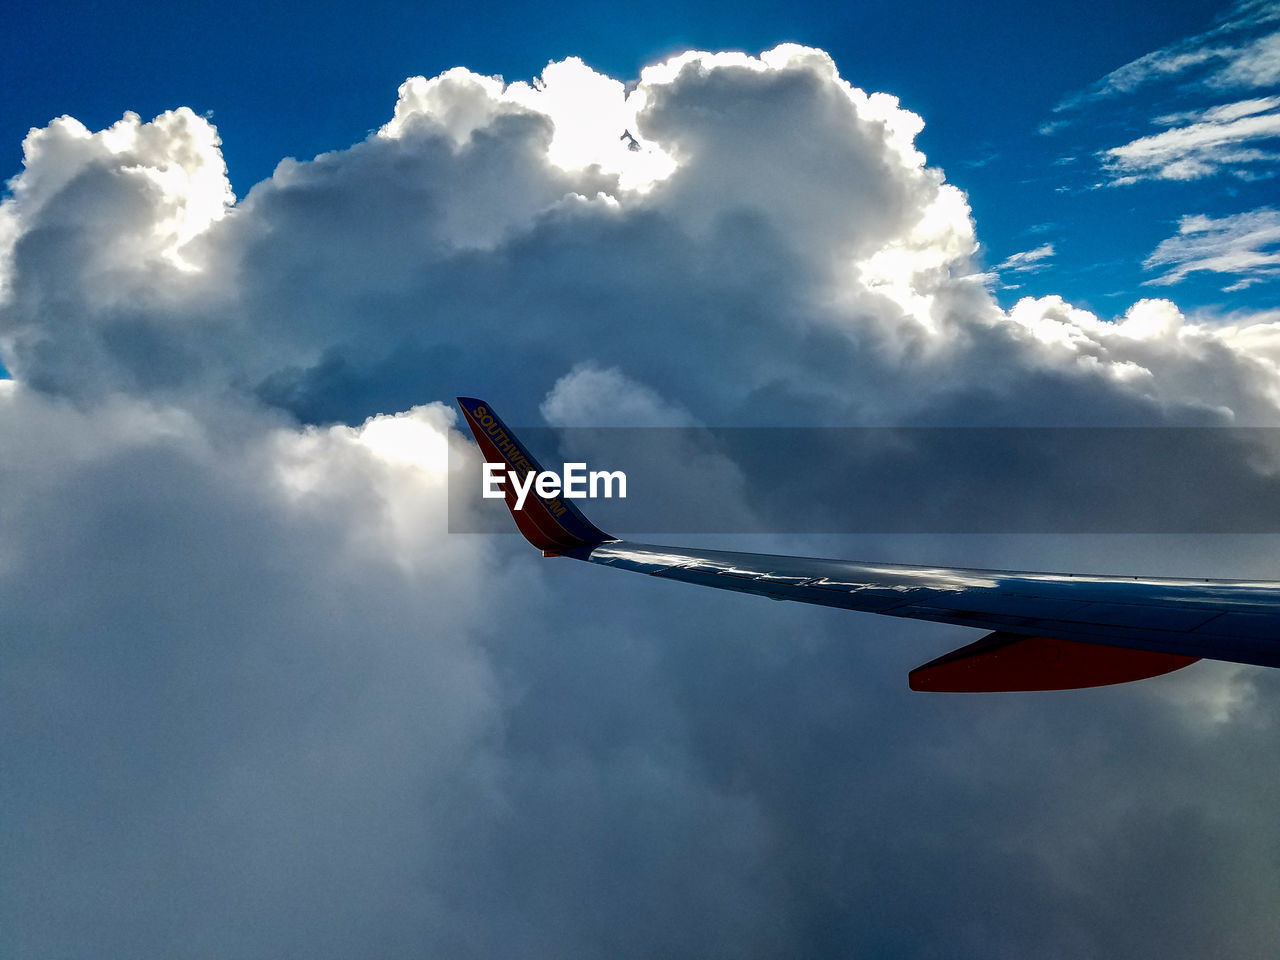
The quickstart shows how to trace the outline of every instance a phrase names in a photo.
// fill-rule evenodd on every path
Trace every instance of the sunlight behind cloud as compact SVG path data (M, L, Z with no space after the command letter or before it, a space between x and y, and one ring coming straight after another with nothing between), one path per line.
M393 119L381 128L379 136L397 139L424 120L445 129L459 146L495 117L518 108L551 121L552 135L547 151L549 161L565 171L579 172L591 167L617 177L620 189L644 191L674 171L674 161L657 145L642 138L635 115L646 105L643 91L634 91L628 96L622 83L591 70L580 58L572 57L548 64L537 80L505 84L501 77L483 77L458 67L433 78L414 77L402 83Z
M592 166L617 175L621 189L646 191L657 181L666 178L675 168L675 161L656 144L642 139L636 115L644 107L645 99L642 89L628 95L622 83L592 70L578 57L548 64L539 79L530 84L521 82L510 84L504 93L505 98L550 116L554 126L554 133L548 152L549 161L567 171L580 171Z
M448 467L447 432L453 425L456 417L453 409L438 403L413 408L407 412L372 417L349 435L381 459L393 464L408 466L434 473L443 473ZM337 427L343 432L352 428Z
M22 221L35 220L79 181L106 176L118 176L120 191L136 191L149 208L144 223L110 222L118 213L110 210L106 190L86 199L88 213L99 212L103 231L116 235L116 243L100 245L92 258L102 266L139 269L155 257L182 271L195 272L200 266L198 254L193 260L189 244L223 218L236 199L227 176L216 127L186 107L166 111L147 123L131 110L110 127L94 133L73 117L63 116L38 129L32 129L23 142L23 172L7 183L11 194L0 207L0 296L4 295L12 276L9 265L14 246L24 229Z

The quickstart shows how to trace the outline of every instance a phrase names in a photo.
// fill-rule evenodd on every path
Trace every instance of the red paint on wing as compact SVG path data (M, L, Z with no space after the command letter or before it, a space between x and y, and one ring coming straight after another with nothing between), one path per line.
M936 692L999 692L1071 689L1117 684L1161 675L1192 664L1200 658L1080 642L995 632L970 645L960 648L915 669L909 675L909 684L912 690Z

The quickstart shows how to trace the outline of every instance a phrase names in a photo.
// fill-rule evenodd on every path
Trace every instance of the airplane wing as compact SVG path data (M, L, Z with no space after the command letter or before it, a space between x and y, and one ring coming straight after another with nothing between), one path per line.
M691 584L877 614L948 623L991 631L979 640L913 670L908 677L913 690L960 692L1069 689L1130 681L1163 674L1205 658L1280 667L1280 582L1178 579L1042 573L874 563L652 545L613 538L597 528L568 500L538 497L531 491L521 511L509 489L506 500L521 533L547 556L561 556ZM486 460L519 474L542 470L537 461L485 402L470 398L457 399Z

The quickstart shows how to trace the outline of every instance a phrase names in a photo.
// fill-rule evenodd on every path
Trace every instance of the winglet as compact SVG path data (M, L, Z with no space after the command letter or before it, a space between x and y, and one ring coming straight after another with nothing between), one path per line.
M562 498L543 498L531 489L522 509L516 510L516 493L506 484L506 503L519 530L529 542L549 556L571 549L593 546L616 539L597 528L569 500ZM522 479L530 472L542 472L542 467L529 451L486 402L474 398L458 397L457 401L486 461L502 465Z

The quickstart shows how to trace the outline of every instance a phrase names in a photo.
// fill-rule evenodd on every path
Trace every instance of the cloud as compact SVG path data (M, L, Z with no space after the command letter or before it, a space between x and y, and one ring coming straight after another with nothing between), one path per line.
M1197 271L1234 275L1239 278L1223 289L1227 291L1241 289L1280 273L1280 212L1270 208L1261 208L1249 212L1218 218L1201 215L1188 215L1180 219L1178 233L1162 241L1144 262L1146 269L1166 268L1162 274L1146 283L1172 286Z
M1191 119L1195 121L1103 151L1099 155L1114 184L1131 184L1143 179L1194 180L1225 172L1244 178L1270 175L1270 165L1280 154L1260 146L1280 136L1280 97L1269 97L1218 105L1201 112L1158 118L1157 123Z
M617 368L601 369L589 363L581 363L558 380L540 406L544 419L553 426L684 427L693 425L695 421L686 411L669 403L653 390L629 378Z
M1014 253L996 266L995 271L1029 272L1041 269L1046 265L1044 261L1052 257L1056 253L1053 243L1045 243L1033 249Z
M645 95L627 96L623 83L590 70L579 57L549 64L536 82L505 84L500 77L479 76L459 67L433 78L413 77L401 86L393 118L378 131L381 138L400 139L417 131L446 132L456 145L465 144L475 131L490 126L499 114L530 112L548 119L551 138L547 146L547 160L563 169L578 172L596 166L617 176L620 187L641 190L670 174L674 163L655 143L637 137L637 113L644 107Z
M1227 89L1246 89L1270 86L1280 81L1280 32L1273 32L1233 51L1225 64L1207 78L1206 83L1211 87Z
M1077 109L1095 101L1133 93L1143 87L1199 71L1201 81L1211 87L1225 89L1246 89L1267 86L1276 81L1280 32L1271 28L1280 18L1280 6L1272 0L1241 0L1217 20L1213 28L1137 58L1112 71L1084 90L1064 98L1054 109L1056 113Z
M4 203L0 355L15 378L0 391L0 611L5 823L0 953L17 956L713 956L840 955L855 947L894 956L1091 953L1110 956L1257 955L1271 939L1274 680L1264 671L1219 667L1134 688L1054 698L922 699L905 691L905 669L970 638L949 629L713 595L535 556L513 537L451 536L445 529L448 452L475 457L446 403L457 392L490 397L513 423L660 421L771 425L851 423L1144 424L1274 423L1280 342L1273 322L1210 323L1148 299L1112 323L1055 296L1000 310L976 270L976 231L966 199L915 147L922 121L890 96L850 86L823 52L787 45L759 56L686 54L645 70L632 88L566 60L524 86L461 70L405 82L389 123L353 147L281 166L240 200L229 195L214 126L187 110L91 132L65 118L33 133ZM1268 542L884 539L854 545L886 559L1244 576L1271 571ZM846 553L850 544L773 541L776 550ZM857 478L831 477L857 499ZM794 467L766 449L781 477Z
M1102 103L1122 97L1145 113L1158 105L1165 112L1152 115L1152 124L1171 128L1095 152L1111 185L1126 185L1146 180L1190 181L1225 173L1248 180L1272 176L1277 153L1273 142L1280 132L1277 108L1280 98L1267 95L1238 98L1244 93L1270 94L1280 78L1280 5L1269 2L1238 2L1209 30L1143 56L1115 70L1086 89L1064 98L1054 109L1054 118L1040 125L1041 134L1054 134L1071 125L1084 110L1117 110ZM1227 92L1237 94L1237 99L1224 101L1217 99Z
M104 953L161 956L175 949L254 957L299 945L303 932L281 918L301 909L321 954L349 955L381 942L396 952L429 921L434 909L422 903L412 917L384 911L448 843L439 811L486 796L484 753L498 685L475 640L486 629L474 616L491 550L482 542L448 539L433 503L445 480L439 465L388 455L389 436L397 431L443 438L452 413L431 406L363 427L303 431L250 411L166 406L121 397L83 412L19 386L2 401L5 447L22 451L22 462L6 475L4 500L25 505L4 518L4 696L7 829L5 951L11 955Z
M1076 108L1090 101L1132 92L1152 81L1176 76L1194 67L1223 60L1231 55L1231 49L1222 47L1196 47L1190 49L1166 48L1142 56L1109 73L1085 92L1066 99L1055 106L1055 112ZM1192 38L1186 45L1194 45L1199 38Z

